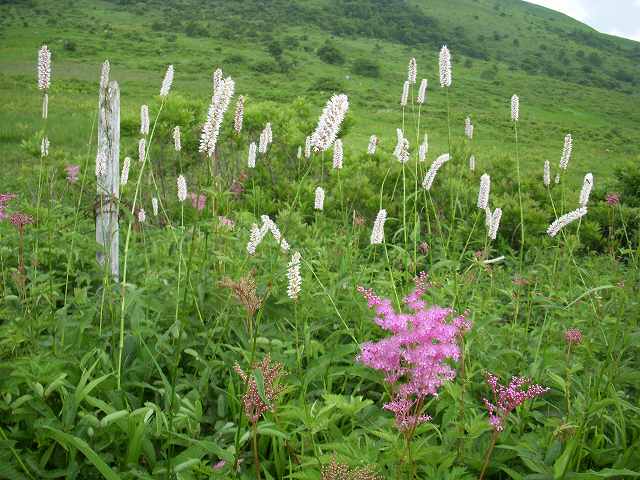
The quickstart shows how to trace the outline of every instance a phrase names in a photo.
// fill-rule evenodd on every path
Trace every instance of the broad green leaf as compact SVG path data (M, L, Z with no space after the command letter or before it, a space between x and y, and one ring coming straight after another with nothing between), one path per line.
M47 433L65 448L73 447L80 451L103 476L106 480L121 480L121 477L114 472L100 457L85 441L75 436L66 433L49 426L41 427L49 432Z

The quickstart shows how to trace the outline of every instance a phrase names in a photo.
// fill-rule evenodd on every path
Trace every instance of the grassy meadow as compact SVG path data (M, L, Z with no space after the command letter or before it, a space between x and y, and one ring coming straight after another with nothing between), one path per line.
M0 1L0 152L5 168L0 187L0 479L254 479L362 480L381 479L615 479L640 477L640 149L637 144L639 43L602 35L565 16L519 1L462 0L413 2L362 0L254 1ZM97 262L96 211L108 198L95 193L105 181L97 142L99 94L104 77L119 84L121 104L118 213L120 229L119 278ZM412 57L417 61L416 83L408 85L406 106L400 104ZM447 85L443 43L451 50L452 83ZM38 54L45 43L51 52L51 76ZM210 155L200 148L202 135L209 146L216 127L220 133ZM552 223L572 212L575 218L555 231ZM428 79L425 102L418 101L421 79ZM43 118L43 96L48 95L48 114ZM244 96L242 122L236 104Z

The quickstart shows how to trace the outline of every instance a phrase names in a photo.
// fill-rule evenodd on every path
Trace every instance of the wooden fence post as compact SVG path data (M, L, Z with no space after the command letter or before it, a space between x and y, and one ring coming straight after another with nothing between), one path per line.
M97 163L103 162L101 167L96 167L97 183L96 216L96 240L103 248L97 252L97 260L100 265L110 263L110 271L117 282L119 275L119 226L118 221L120 174L119 159L120 125L120 95L118 83L113 81L100 88L99 105Z

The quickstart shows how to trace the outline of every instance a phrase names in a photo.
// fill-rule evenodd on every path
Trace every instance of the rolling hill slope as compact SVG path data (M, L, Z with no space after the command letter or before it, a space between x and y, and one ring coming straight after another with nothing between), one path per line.
M409 57L416 56L420 76L430 80L430 97L423 113L434 150L444 149L446 103L437 83L437 52L442 42L451 46L454 62L454 85L451 96L453 120L461 137L464 117L470 115L476 126L476 146L479 158L500 156L512 144L507 102L513 93L521 95L524 162L531 168L539 168L544 159L557 160L565 132L573 132L581 167L602 175L614 165L638 155L637 130L640 121L638 88L640 43L604 35L561 14L517 0L431 0L424 2L393 0L222 1L170 0L84 0L77 1L26 0L0 3L0 94L4 102L0 114L0 152L14 162L20 157L19 143L33 135L39 104L34 78L35 52L46 41L55 54L51 114L60 115L64 122L53 122L51 137L77 151L88 136L100 62L109 57L122 88L125 117L136 118L139 105L154 95L167 63L176 66L176 92L200 107L199 116L208 102L211 72L219 65L237 80L237 91L248 96L250 102L288 103L301 96L319 107L332 91L344 91L350 95L354 124L346 139L346 151L362 151L371 132L391 139L401 119L399 99Z

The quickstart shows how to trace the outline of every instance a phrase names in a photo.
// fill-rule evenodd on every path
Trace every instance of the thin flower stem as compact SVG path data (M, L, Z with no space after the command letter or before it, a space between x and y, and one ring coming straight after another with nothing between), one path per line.
M496 443L499 432L496 430L494 430L492 436L491 443L486 453L485 458L484 464L481 471L480 475L479 480L483 480L486 470L489 464L490 459Z
M518 131L518 125L517 120L514 124L515 144L516 166L517 173L518 193L520 212L520 230L521 234L520 257L520 269L522 270L524 258L525 233L524 224L523 204L522 199L521 185L520 164L519 154Z

